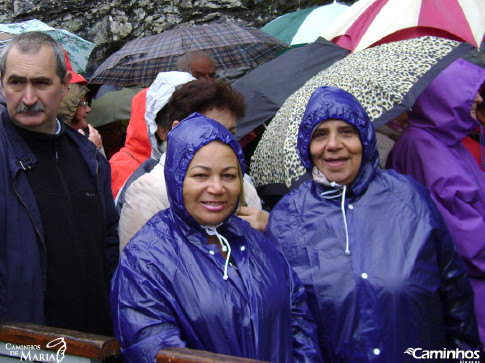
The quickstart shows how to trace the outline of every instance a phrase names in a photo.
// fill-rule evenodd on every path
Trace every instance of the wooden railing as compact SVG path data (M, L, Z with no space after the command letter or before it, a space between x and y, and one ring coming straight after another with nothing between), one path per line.
M196 350L185 348L172 348L170 349L160 350L157 355L156 363L262 363L262 361L231 356L212 353L204 351Z
M33 360L41 362L57 362L68 363L72 362L81 363L96 363L101 362L110 363L121 362L120 355L120 345L117 338L84 333L76 331L49 327L26 323L0 321L0 362L12 362L23 360ZM262 363L261 361L218 354L185 348L171 348L158 351L156 363ZM62 343L53 346L53 341ZM64 344L65 350L61 352L62 344Z
M25 323L18 323L4 322L0 321L0 361L5 362L9 362L15 360L19 361L23 357L30 357L30 360L39 360L58 361L57 354L63 354L58 357L62 358L62 363L68 363L73 360L77 362L115 362L119 360L120 352L120 347L119 342L116 338L84 333L76 331L49 327ZM65 351L59 352L64 343ZM52 343L51 342L57 339L59 341ZM61 344L53 346L56 342Z

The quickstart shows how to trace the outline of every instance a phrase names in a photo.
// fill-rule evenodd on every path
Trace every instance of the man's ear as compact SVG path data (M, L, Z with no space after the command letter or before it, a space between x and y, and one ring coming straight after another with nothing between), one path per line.
M65 76L64 80L62 80L63 91L62 96L63 96L67 93L71 79L72 79L72 75L70 71L68 71Z
M175 120L172 125L172 129L180 123L180 121L176 120Z

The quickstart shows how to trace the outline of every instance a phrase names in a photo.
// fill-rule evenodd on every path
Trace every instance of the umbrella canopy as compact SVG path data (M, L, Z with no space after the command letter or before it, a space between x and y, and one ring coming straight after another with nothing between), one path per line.
M87 119L89 124L90 124L94 127L102 126L115 121L123 121L127 124L131 116L131 106L133 97L143 88L124 88L118 91L111 91L92 101L91 107L92 111L88 115Z
M415 0L411 1L395 0L359 0L351 6L335 20L333 28L328 28L320 34L327 39L331 40L343 47L356 51L387 42L414 38L425 35L430 35L468 42L478 48L485 34L485 0Z
M36 19L27 21L18 23L6 24L0 24L0 48L14 36L14 35L30 31L41 31L47 33L64 47L68 54L72 67L74 71L80 73L85 71L90 54L96 45L74 34L62 29L56 29Z
M338 60L346 56L350 51L320 37L314 42L302 47L292 49L270 61L257 67L233 83L232 87L244 95L247 105L246 116L238 122L236 137L241 138L251 131L272 118L280 108L288 97L297 90L309 79Z
M265 25L260 29L274 36L283 42L291 46L310 43L315 41L324 30L332 26L333 21L349 6L340 4L335 1L333 3L321 6L301 10L283 15Z
M287 99L266 130L253 155L251 162L251 175L256 186L283 185L287 188L297 184L298 179L306 172L298 157L296 149L298 128L306 106L312 92L320 86L332 86L341 88L353 94L367 111L376 128L411 108L419 95L437 74L459 57L474 49L470 44L434 37L424 37L385 44L349 55L315 76Z
M190 51L203 50L210 54L214 58L216 70L244 67L252 68L272 58L287 47L284 43L256 28L239 26L233 23L217 23L213 24L181 28L165 31L159 34L130 41L122 48L110 56L96 71L90 80L91 84L113 84L121 86L149 86L160 72L175 70L178 57Z

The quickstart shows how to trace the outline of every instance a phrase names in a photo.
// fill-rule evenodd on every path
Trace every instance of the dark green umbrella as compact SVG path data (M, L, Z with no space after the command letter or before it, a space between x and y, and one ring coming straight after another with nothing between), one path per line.
M277 38L288 45L293 47L313 42L323 33L325 29L332 26L333 21L349 7L334 1L333 3L316 7L309 8L285 14L270 22L260 29Z

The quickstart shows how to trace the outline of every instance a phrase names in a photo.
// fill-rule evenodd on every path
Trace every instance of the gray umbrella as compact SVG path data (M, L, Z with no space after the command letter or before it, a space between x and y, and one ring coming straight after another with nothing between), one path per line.
M240 138L273 117L290 95L298 89L309 79L338 60L346 56L350 51L320 37L314 42L302 47L292 49L274 59L259 66L232 84L233 87L245 96L247 105L246 116L239 122L236 137Z

